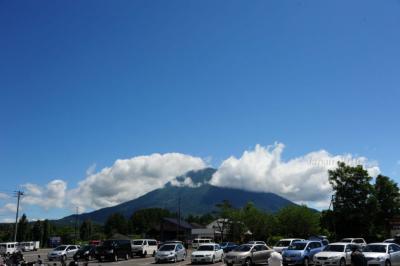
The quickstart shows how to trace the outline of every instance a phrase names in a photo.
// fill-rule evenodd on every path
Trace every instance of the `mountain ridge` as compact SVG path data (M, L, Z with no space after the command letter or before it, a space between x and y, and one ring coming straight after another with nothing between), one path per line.
M216 170L212 168L206 168L198 171L188 171L185 175L179 176L173 181L167 183L164 187L149 192L135 199L110 207L100 209L93 211L77 215L69 215L54 222L61 224L74 224L77 218L80 221L89 219L96 223L103 224L109 215L118 212L128 217L138 210L148 208L163 208L175 212L178 210L178 202L180 197L181 207L181 214L186 215L190 214L197 215L211 212L215 210L215 205L227 199L233 206L238 208L243 206L250 201L254 203L256 207L268 212L275 212L287 206L296 204L284 198L273 193L253 192L239 189L213 186L208 183L211 179ZM183 183L190 176L192 183L189 187Z

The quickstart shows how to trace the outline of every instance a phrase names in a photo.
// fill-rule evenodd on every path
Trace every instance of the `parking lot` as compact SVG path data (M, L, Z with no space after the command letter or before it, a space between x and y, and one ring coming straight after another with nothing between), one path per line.
M117 262L103 262L99 263L98 261L92 261L88 263L91 265L136 265L140 266L151 265L157 265L154 261L154 257L149 256L145 258L135 257L130 259L126 261L126 260L121 259ZM60 262L50 261L50 263L47 259L47 253L51 250L47 249L43 249L33 252L25 252L24 255L26 262L32 262L37 261L38 255L40 255L44 263L48 265L61 265ZM179 266L191 265L190 260L190 255L191 251L188 249L188 255L185 261L174 263L163 263L159 265L173 265ZM219 266L223 265L222 261L217 263L213 264L215 266ZM85 262L79 262L79 265L83 265ZM67 260L67 265L71 261Z

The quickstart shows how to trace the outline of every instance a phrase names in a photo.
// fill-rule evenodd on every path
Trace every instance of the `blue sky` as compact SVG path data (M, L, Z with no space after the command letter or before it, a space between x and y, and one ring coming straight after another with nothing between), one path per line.
M114 164L115 160L156 153L181 153L203 158L212 158L210 164L217 167L230 156L240 157L244 150L253 149L257 143L265 146L280 142L286 144L282 159L287 160L323 149L333 154L350 154L378 162L381 172L399 181L400 165L399 144L400 82L400 2L395 0L381 1L222 1L0 1L0 164L2 180L0 192L9 193L28 183L44 186L53 179L63 179L73 188L86 177L86 170L95 163L97 171ZM40 207L28 206L24 209L33 217L57 217L71 212L66 207L43 211ZM0 219L13 215L4 212Z

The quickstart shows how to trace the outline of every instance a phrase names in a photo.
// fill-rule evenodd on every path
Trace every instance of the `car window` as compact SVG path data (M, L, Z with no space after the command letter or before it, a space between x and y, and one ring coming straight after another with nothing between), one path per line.
M151 246L157 246L157 242L155 241L148 241L148 244Z
M392 250L393 248L394 252L396 252L400 251L400 247L397 245L393 245Z
M315 248L319 248L323 245L321 243L317 242L314 243L315 247Z

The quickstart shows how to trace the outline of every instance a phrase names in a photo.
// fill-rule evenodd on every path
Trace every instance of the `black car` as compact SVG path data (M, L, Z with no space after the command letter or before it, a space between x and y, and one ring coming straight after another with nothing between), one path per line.
M106 240L101 245L97 247L96 256L97 260L101 262L105 260L112 261L118 261L119 257L128 260L132 255L132 249L131 240Z
M89 261L96 257L96 246L94 245L87 245L82 247L74 254L73 259L76 261L83 260L87 260Z

